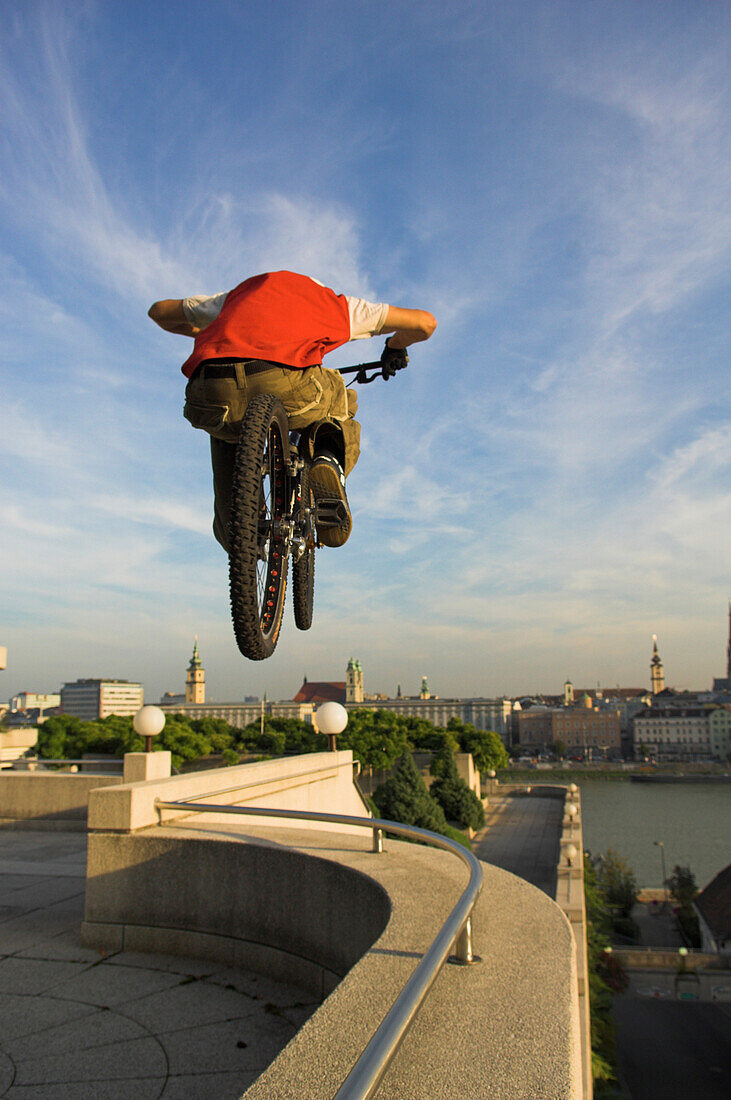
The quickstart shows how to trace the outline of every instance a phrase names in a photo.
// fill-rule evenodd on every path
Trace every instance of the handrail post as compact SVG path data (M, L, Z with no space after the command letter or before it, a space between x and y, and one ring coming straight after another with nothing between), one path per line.
M383 852L383 830L380 828L373 828L373 838L372 851L379 854Z
M455 953L450 957L449 961L458 965L469 965L480 961L480 957L473 954L472 945L472 938L471 917L468 917L461 929L455 941Z

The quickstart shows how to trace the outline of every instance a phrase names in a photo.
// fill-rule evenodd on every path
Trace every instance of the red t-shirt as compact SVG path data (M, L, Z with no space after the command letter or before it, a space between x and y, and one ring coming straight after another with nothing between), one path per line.
M321 364L323 355L351 340L351 325L347 298L305 276L287 270L250 277L229 292L218 317L196 336L193 354L183 364L182 371L188 378L202 360L230 358L266 360L301 369Z

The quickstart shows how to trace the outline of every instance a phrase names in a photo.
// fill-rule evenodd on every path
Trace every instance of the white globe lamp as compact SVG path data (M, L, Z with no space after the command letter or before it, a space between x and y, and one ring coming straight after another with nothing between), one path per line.
M159 707L151 705L145 705L136 712L133 718L133 726L136 732L145 739L145 752L152 752L152 739L161 732L165 724L165 714Z
M329 751L336 751L336 736L344 730L347 724L348 716L346 709L340 704L336 702L326 702L318 707L315 713L315 719L318 730L327 736Z

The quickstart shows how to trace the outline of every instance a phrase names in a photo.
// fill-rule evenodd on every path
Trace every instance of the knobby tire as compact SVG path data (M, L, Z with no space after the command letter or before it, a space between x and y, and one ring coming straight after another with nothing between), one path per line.
M278 526L287 508L288 423L286 413L280 401L272 395L258 395L250 402L243 421L234 463L229 531L229 567L231 608L235 637L241 653L250 660L263 660L272 655L277 643L283 616L287 575L287 542Z
M297 518L301 525L306 528L312 544L308 546L298 560L293 559L292 568L292 587L295 624L299 630L310 630L313 618L313 607L315 564L314 529L314 500L309 483L309 470L307 466L302 471L300 485L301 490ZM306 523L307 509L309 509L309 523Z

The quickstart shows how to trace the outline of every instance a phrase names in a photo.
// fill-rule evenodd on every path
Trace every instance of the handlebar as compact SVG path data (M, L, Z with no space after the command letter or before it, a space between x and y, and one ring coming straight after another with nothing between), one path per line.
M344 375L355 372L356 376L352 381L361 384L367 384L380 377L387 381L393 376L393 372L398 370L405 369L406 363L402 366L391 366L388 374L386 371L382 362L380 360L349 367L337 368L337 372ZM374 371L369 378L367 371Z

